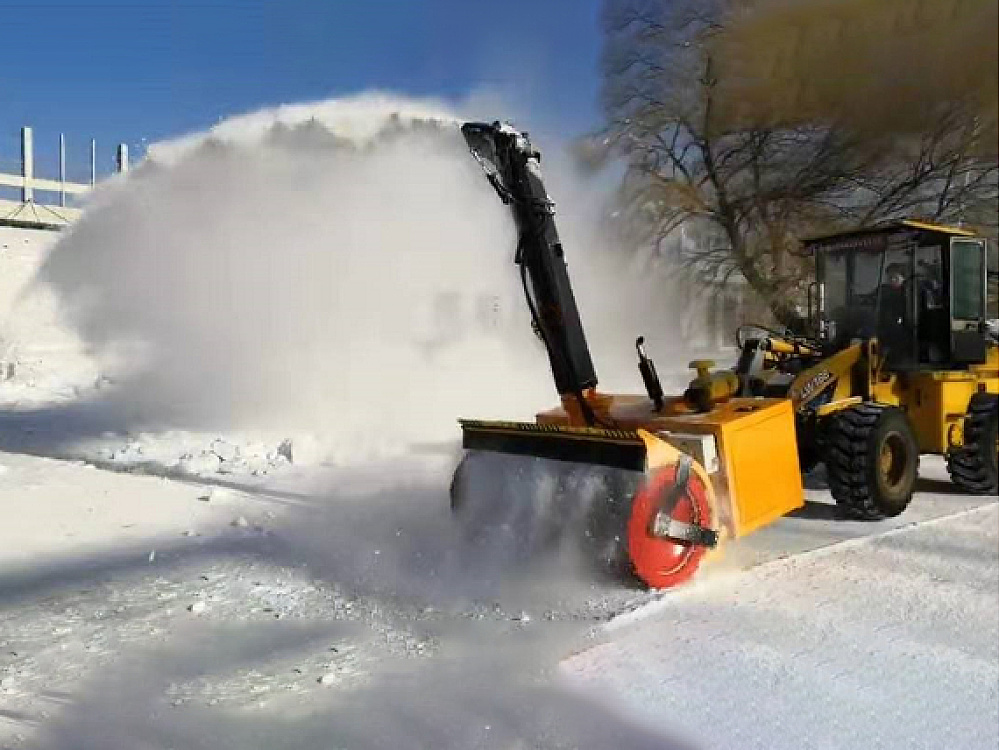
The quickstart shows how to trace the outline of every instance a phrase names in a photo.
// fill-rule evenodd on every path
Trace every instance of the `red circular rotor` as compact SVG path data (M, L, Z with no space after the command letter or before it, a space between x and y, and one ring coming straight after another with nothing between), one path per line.
M633 501L627 528L627 543L629 556L640 579L652 588L667 588L686 582L697 570L706 552L706 547L688 542L652 536L648 530L663 497L673 487L677 469L675 464L656 471L639 489ZM689 476L687 492L680 497L671 514L675 520L711 527L713 520L706 487L700 476L692 471Z

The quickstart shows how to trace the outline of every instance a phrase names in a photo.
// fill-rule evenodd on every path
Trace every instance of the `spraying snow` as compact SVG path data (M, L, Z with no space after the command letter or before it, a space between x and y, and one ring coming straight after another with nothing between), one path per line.
M363 459L413 443L454 440L457 415L529 419L555 397L542 345L533 336L514 264L514 224L467 150L457 126L462 119L437 103L367 96L265 110L227 120L210 131L151 146L148 159L126 177L98 189L84 218L57 244L38 275L60 298L66 315L105 374L118 384L110 404L130 430L250 430L311 436L336 460ZM600 190L580 186L558 158L552 184L570 254L570 266L603 385L637 389L631 342L638 333L652 334L654 347L667 343L670 317L662 279L633 273L626 256L608 249L598 226Z
M134 423L193 428L297 430L323 434L339 452L367 449L390 438L397 443L453 437L455 415L486 405L500 413L521 414L552 398L543 355L532 336L511 264L515 240L510 219L468 154L453 119L426 117L431 109L364 99L255 114L225 122L211 133L151 148L151 156L122 183L105 189L80 223L54 248L39 276L58 290L71 320L110 376L122 382L118 400Z

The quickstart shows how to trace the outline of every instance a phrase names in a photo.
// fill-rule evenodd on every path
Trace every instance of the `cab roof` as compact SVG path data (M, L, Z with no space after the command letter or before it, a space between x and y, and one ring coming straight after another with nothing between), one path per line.
M875 235L909 229L949 237L974 237L975 233L963 228L936 224L913 219L902 219L871 227L848 231L811 237L803 240L803 244L810 245L829 242L828 241L868 235Z

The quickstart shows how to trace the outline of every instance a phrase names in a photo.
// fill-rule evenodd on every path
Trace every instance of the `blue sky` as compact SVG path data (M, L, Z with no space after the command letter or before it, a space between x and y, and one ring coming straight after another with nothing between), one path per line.
M25 1L0 0L0 167L7 172L19 163L18 131L22 125L34 126L39 175L55 176L58 132L67 133L70 178L87 175L89 138L98 138L101 172L112 168L114 143L126 141L136 153L143 143L205 127L224 117L264 105L324 98L374 88L413 94L459 98L484 86L496 89L531 119L524 127L577 134L596 124L598 117L599 0L410 0L169 0Z

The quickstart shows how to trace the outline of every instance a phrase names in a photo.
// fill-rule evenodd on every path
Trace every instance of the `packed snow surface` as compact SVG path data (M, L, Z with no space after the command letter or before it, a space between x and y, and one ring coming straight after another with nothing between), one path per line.
M688 588L665 594L641 593L561 559L503 556L467 539L449 514L438 466L426 459L395 467L395 473L318 471L252 488L102 471L85 464L0 453L0 502L11 518L0 530L0 748L186 747L666 748L675 747L932 747L958 735L964 748L994 747L997 737L997 505L992 498L971 499L939 491L943 466L932 465L908 520L869 525L832 521L827 493L811 489L811 512L771 526L766 546L733 545Z
M998 505L991 505L771 562L744 573L666 596L650 617L616 632L612 641L566 662L562 670L578 682L623 699L639 716L697 740L705 748L929 748L994 748L998 742L998 640L998 522Z

